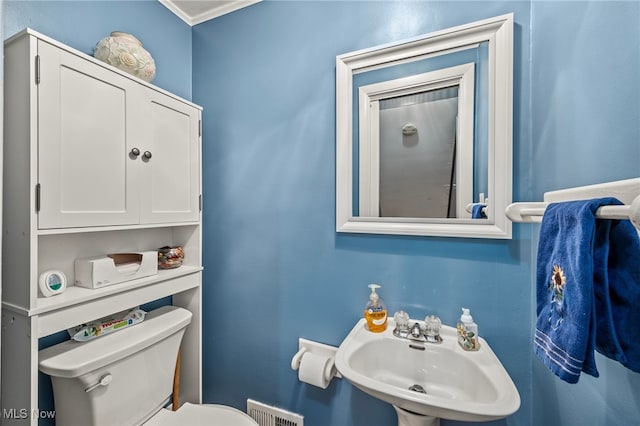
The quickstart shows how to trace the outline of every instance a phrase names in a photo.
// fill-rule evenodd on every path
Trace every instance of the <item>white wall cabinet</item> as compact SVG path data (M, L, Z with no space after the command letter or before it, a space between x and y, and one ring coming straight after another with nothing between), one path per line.
M74 227L198 221L200 194L198 176L199 109L164 93L152 89L47 41L37 39L37 102L38 164L39 229Z
M200 110L180 101L155 91L147 91L141 111L145 117L141 119L145 132L145 148L141 150L142 163L140 169L140 223L157 223L198 221L200 206L200 146L199 142L200 126ZM153 157L145 158L146 152Z
M2 410L17 416L3 416L2 423L37 424L38 394L38 342L41 338L112 313L169 296L174 304L188 309L195 315L183 339L182 352L181 402L201 403L201 274L202 268L200 194L201 181L200 130L201 108L34 31L28 29L5 41L4 153L2 311ZM102 255L115 252L153 250L166 245L183 245L186 259L180 268L159 271L156 275L93 290L74 285L74 262L77 258ZM38 291L38 278L44 271L61 270L68 278L68 288L60 295L45 297ZM29 410L25 418L19 414L21 409Z

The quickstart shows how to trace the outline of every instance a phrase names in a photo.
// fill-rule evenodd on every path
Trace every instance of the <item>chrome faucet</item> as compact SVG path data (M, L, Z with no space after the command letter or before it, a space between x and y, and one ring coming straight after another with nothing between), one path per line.
M394 319L396 327L393 331L394 336L405 339L416 341L432 343L442 343L442 338L440 332L441 322L439 318L433 315L427 316L422 325L419 321L414 321L413 325L409 325L411 321L407 313L403 311L399 311L394 314Z
M416 340L424 340L423 333L419 323L416 322L410 329L409 334L410 338Z

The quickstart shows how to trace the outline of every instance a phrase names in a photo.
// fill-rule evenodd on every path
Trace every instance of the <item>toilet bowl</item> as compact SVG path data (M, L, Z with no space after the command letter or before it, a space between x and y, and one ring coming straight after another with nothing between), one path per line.
M202 404L203 405L185 403L176 411L172 411L168 409L163 409L146 422L143 426L204 426L208 425L233 426L258 426L256 422L244 413L234 408L222 405ZM211 422L215 419L214 423Z
M143 425L148 426L165 425L258 426L256 422L244 413L234 408L218 405L185 403L176 412L166 409L173 391L173 376L178 352L184 332L191 320L192 314L184 309L172 306L165 306L149 312L142 323L86 342L67 341L39 351L39 370L51 376L56 414L56 423L62 425Z

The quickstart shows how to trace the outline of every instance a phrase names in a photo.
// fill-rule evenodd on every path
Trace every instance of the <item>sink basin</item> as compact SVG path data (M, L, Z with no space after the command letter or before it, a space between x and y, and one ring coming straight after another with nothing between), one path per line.
M335 357L336 367L344 377L355 386L370 395L392 404L397 408L421 415L460 421L488 421L506 417L518 410L520 403L519 393L506 371L486 341L480 337L480 350L468 353L458 346L456 328L443 325L440 331L444 342L438 344L414 342L393 336L394 322L390 318L387 330L381 333L373 333L367 330L366 322L363 318L355 326L339 347ZM424 346L424 350L411 348L410 344L419 348Z

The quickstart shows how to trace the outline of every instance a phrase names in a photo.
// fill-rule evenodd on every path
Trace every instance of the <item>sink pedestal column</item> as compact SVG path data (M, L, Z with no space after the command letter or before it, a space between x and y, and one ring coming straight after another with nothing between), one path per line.
M440 419L436 417L414 413L403 409L393 405L393 407L396 411L398 418L398 426L440 426Z

